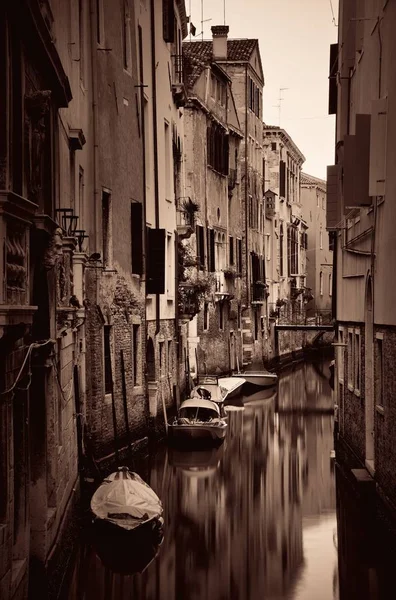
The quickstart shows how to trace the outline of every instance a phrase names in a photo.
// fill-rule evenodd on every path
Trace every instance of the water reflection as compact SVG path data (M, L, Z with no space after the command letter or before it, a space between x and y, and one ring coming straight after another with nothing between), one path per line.
M332 405L332 392L325 378L312 367L305 365L281 377L278 397L245 405L244 410L229 412L229 429L225 443L220 449L187 453L163 448L141 465L139 471L163 501L165 512L165 536L158 556L141 575L122 576L105 567L87 542L81 545L71 585L65 598L105 600L138 598L176 600L187 599L196 600L315 599L328 600L338 598L336 550L333 537L336 525L333 465L330 458L332 447L332 415L316 411L318 407L328 410ZM316 409L314 414L303 414L308 406Z

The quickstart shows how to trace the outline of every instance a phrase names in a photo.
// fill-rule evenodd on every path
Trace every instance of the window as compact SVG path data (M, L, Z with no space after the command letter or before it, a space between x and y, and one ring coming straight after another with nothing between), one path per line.
M242 259L243 261L242 252L242 241L241 239L237 239L237 265L238 273L242 273Z
M271 149L272 151L276 151L277 149L277 144L276 142L272 142L271 145Z
M140 385L140 375L138 371L139 357L141 352L140 341L140 324L133 324L133 332L132 330L133 338L133 346L132 350L133 354L133 378L134 386Z
M85 76L84 78L85 72L85 57L84 48L85 38L84 34L85 28L85 14L84 9L87 3L83 0L79 0L78 4L79 14L79 59L80 77L80 81L84 84Z
M104 27L103 8L103 0L96 0L96 33L97 41L98 45L103 43L104 36L103 25Z
M344 363L345 347L343 346L344 342L344 330L340 327L339 330L338 342L341 346L338 346L338 377L339 383L343 384L344 382Z
M286 196L286 163L282 160L280 161L279 172L279 193L280 197L285 198Z
M323 294L323 273L321 270L319 280L320 295L322 296Z
M173 173L173 166L171 163L171 147L170 128L169 124L165 120L164 125L164 145L165 167L165 199L171 202L172 198L172 193L171 184Z
M167 287L167 293L168 299L173 298L174 294L174 290L173 265L173 245L172 234L167 233L167 245L166 249L167 271L166 275Z
M123 7L123 17L122 32L123 54L123 65L125 70L129 71L131 66L131 51L130 28L130 22L129 7L128 0L124 0Z
M353 355L354 346L353 341L353 330L348 330L348 344L347 348L348 356L348 388L353 391L353 384L354 380L353 373L353 368L354 364Z
M165 42L169 43L173 43L175 40L174 32L175 34L175 25L174 27L175 20L174 5L173 0L162 0L163 16L163 38Z
M383 342L383 333L376 333L375 356L375 401L377 406L382 407L384 406L384 387L383 383L384 365Z
M165 294L165 267L166 245L166 234L165 229L161 229L147 228L147 257L146 280L146 290L147 294Z
M207 331L209 328L209 306L207 302L206 303L205 301L204 306L203 325L204 331Z
M283 225L281 222L280 226L279 247L279 268L280 276L283 277L284 275L284 271L283 248L284 240Z
M265 234L265 254L268 261L271 260L271 236L268 232L268 234Z
M332 273L330 273L329 276L329 296L332 296Z
M238 305L237 318L237 328L240 330L242 326L242 314L241 307L242 306Z
M361 367L361 346L360 331L355 329L354 340L354 388L355 394L360 395L360 389Z
M229 157L229 137L223 127L211 122L207 128L207 164L220 173L224 175L228 175Z
M113 241L112 236L112 208L111 195L108 190L102 190L102 238L103 260L103 264L104 268L110 268L112 264Z
M215 231L212 229L207 229L207 237L208 259L208 270L213 273L216 269L216 258L215 235Z
M84 170L80 165L79 170L78 193L78 205L76 208L77 214L79 217L79 222L81 229L84 223L84 216L83 212L84 206Z
M106 395L112 393L112 375L111 352L111 331L112 327L109 325L104 325L104 386L104 390Z
M198 224L196 227L196 233L197 257L200 270L203 270L205 266L205 253L204 232L204 228Z
M230 266L233 266L234 264L234 239L231 235L229 238L229 262Z
M141 203L133 202L131 205L131 250L132 272L133 274L142 275L143 271L143 208Z
M320 249L323 249L323 233L321 229L320 232Z

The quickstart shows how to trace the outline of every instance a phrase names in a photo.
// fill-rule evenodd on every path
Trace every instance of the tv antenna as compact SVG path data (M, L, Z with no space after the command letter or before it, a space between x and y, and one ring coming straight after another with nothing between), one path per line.
M290 88L279 88L279 93L278 104L276 105L272 105L277 108L278 108L278 122L279 128L281 125L281 110L282 102L284 99L282 95L282 92L289 89Z

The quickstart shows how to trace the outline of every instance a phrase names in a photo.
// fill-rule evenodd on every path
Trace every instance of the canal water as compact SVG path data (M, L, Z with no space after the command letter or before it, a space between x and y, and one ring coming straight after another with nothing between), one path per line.
M61 598L72 600L116 600L120 599L173 600L334 600L339 598L336 504L333 447L333 393L330 387L328 362L304 363L280 376L278 395L248 404L242 409L229 412L229 428L225 442L220 448L188 452L170 450L165 445L133 468L140 473L161 498L165 511L164 537L157 555L142 573L116 573L116 547L98 550L92 540L83 535L72 574Z

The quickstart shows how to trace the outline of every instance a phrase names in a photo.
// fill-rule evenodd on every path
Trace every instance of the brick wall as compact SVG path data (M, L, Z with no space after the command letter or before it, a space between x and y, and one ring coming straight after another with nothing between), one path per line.
M376 480L386 494L391 500L396 507L396 446L395 442L396 434L396 377L394 367L396 363L396 327L375 327L375 334L383 334L383 363L382 367L383 377L383 394L382 398L383 414L375 409L375 458ZM378 347L375 342L374 351L374 379L377 389L375 393L375 402L379 404L379 357Z

